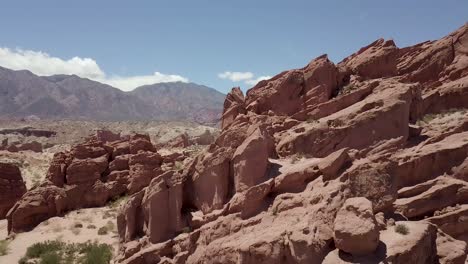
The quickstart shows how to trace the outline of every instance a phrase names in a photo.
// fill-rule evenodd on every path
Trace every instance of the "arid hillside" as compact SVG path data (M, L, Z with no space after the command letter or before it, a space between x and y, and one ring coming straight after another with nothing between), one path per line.
M53 120L62 119L96 121L146 120L167 121L193 121L203 123L218 123L222 110L222 105L225 95L212 88L192 83L173 82L169 83L160 83L138 87L130 92L125 92L106 84L72 75L38 76L26 70L20 70L16 71L0 67L0 118L52 119Z

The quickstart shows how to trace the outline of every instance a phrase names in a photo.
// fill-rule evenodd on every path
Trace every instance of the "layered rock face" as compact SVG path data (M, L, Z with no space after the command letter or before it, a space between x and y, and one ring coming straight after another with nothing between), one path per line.
M0 163L0 219L5 219L6 215L11 208L21 197L26 191L26 186L19 169L16 165L7 163Z
M136 193L149 184L152 179L164 173L161 165L174 164L174 157L163 156L159 155L147 135L136 134L128 136L121 136L108 131L98 131L95 137L92 137L85 142L72 147L70 151L56 153L47 172L46 181L25 193L22 197L13 207L7 215L9 232L19 232L31 229L41 222L51 217L60 215L70 210L88 207L103 206L109 201L122 195ZM181 160L185 159L182 155Z
M117 261L123 263L391 263L464 263L466 259L468 230L467 214L468 114L468 24L446 37L405 48L398 48L393 41L378 40L335 65L324 55L315 59L303 68L283 72L269 80L261 81L244 95L235 87L225 100L221 135L181 171L169 171L153 178L147 187L135 193L122 209L117 220L121 245Z

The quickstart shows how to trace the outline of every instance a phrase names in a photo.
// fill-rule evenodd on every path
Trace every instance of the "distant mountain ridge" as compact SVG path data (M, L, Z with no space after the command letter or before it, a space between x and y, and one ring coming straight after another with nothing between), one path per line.
M210 123L217 122L221 116L225 95L212 88L198 84L177 82L171 83L163 83L141 86L130 92L125 92L111 86L73 75L38 76L26 70L14 71L0 66L0 118L21 118L33 115L43 119L76 119L106 121L131 120L181 120L194 121L202 123Z

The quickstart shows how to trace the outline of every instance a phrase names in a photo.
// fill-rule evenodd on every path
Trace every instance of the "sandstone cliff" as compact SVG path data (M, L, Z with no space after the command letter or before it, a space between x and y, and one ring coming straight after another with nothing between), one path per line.
M468 24L438 41L430 41L406 48L398 48L393 41L380 39L363 48L336 65L324 55L313 60L304 68L286 71L259 83L244 95L235 87L225 100L221 134L209 148L194 159L182 172L170 171L152 179L149 186L134 194L121 210L118 220L121 249L117 261L130 264L145 263L465 263L467 249L468 225L466 218L468 199Z

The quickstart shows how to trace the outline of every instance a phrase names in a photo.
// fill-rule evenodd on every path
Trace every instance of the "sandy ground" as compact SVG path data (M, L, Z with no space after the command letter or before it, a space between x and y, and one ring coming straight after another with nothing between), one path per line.
M0 151L0 162L6 162L16 164L20 168L23 179L25 181L27 189L29 189L34 185L39 183L43 181L46 175L50 162L53 157L53 152L48 151L41 153L37 153L30 151L13 152L4 151Z
M0 256L0 263L5 264L11 264L18 263L19 259L24 256L28 247L35 243L50 240L60 240L64 242L75 243L80 243L88 241L96 241L99 243L105 243L111 245L114 249L114 255L118 248L118 241L116 221L116 209L108 207L84 209L71 212L63 217L55 217L43 222L32 231L18 234L11 241L9 245L9 253L4 256ZM7 220L0 220L0 241L7 238ZM98 229L104 226L108 226L111 231L106 235L98 235ZM74 226L78 223L82 224L83 228L77 228ZM94 225L96 228L91 228L90 225Z

